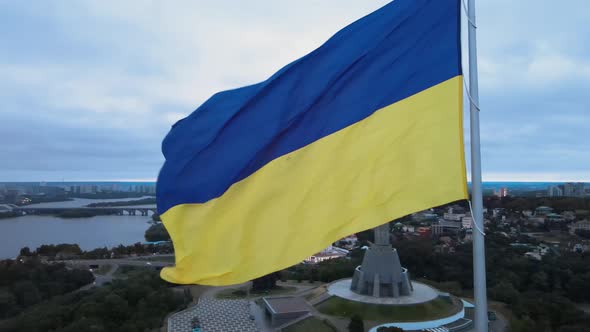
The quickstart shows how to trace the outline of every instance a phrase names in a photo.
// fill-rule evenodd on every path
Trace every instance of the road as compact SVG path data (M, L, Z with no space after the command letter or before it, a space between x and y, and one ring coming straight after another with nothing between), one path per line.
M69 266L91 266L95 265L100 266L108 265L112 268L104 275L98 274L92 271L95 279L94 282L80 288L77 291L89 290L93 287L100 287L107 283L111 283L114 278L113 274L115 273L120 266L135 266L156 268L159 269L163 267L175 265L171 262L158 262L157 259L163 257L173 257L175 254L161 254L163 255L142 256L117 259L104 259L82 260L63 260L53 261L64 263ZM157 261L148 261L147 258Z
M496 311L495 311L497 318L495 321L491 321L490 324L489 328L489 332L503 332L508 331L508 322L506 317L505 317L500 313Z
M137 266L159 268L175 265L171 262L165 262L157 261L157 257L170 257L174 254L168 254L166 255L162 255L144 256L128 258L110 259L102 259L80 260L68 260L56 261L58 262L62 262L68 265L84 265L88 266L95 265L101 266L102 265L108 265L131 266ZM146 260L148 258L152 259L150 261Z
M59 262L64 263L69 266L101 266L108 265L112 267L110 269L106 274L102 275L94 273L95 281L92 283L82 287L78 290L87 290L93 287L103 285L112 282L115 271L121 266L134 266L160 269L164 267L175 265L171 262L160 262L156 259L163 257L173 257L175 254L163 254L161 255L144 256L115 259L102 259L80 260L60 260L54 262ZM151 261L146 260L148 257Z

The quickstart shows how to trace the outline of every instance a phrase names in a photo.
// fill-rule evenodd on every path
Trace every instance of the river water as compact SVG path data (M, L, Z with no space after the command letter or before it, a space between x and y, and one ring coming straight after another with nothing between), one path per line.
M112 247L120 244L129 245L138 242L144 242L144 232L150 226L147 222L152 218L144 216L97 216L89 218L80 218L64 219L51 216L37 215L28 215L14 218L0 219L0 259L13 258L18 255L20 248L27 246L32 250L43 244L78 243L83 250L89 250L100 247ZM39 207L81 207L91 203L99 202L135 200L137 198L128 198L124 199L106 199L102 200L84 199L77 199L73 201L44 203L29 205ZM144 207L155 207L155 205L147 205Z

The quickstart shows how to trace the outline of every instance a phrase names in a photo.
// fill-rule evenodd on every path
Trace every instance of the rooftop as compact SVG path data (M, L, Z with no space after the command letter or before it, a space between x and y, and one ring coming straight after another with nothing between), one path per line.
M535 209L537 210L554 210L550 207L546 206L540 206Z
M275 314L285 313L308 312L310 311L310 307L302 298L298 297L264 297L263 300L268 308Z

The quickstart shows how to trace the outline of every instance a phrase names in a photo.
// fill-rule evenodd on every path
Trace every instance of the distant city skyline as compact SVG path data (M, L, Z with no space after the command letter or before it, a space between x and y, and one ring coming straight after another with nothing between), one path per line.
M283 66L318 47L339 29L389 2L385 0L362 1L338 0L285 2L254 0L242 3L221 0L216 2L188 1L170 5L164 2L113 1L41 2L0 2L0 36L4 46L0 56L0 181L155 181L163 160L160 148L162 140L174 122L188 115L214 93L262 81ZM480 81L483 179L489 181L590 182L590 102L586 97L590 84L590 43L580 42L589 38L590 28L587 24L588 2L573 0L566 6L556 1L477 0ZM466 143L468 148L468 117L465 113Z

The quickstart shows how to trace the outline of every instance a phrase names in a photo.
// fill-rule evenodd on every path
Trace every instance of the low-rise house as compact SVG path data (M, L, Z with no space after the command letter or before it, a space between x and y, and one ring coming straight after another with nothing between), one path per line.
M460 230L462 226L462 223L460 221L454 222L456 221L451 221L441 220L438 224L444 228L442 229L446 232L453 233L458 233Z
M562 215L554 213L550 213L545 216L545 222L565 222L566 220Z
M472 229L468 229L466 232L465 236L463 240L466 242L471 242L473 239L473 231Z
M472 229L473 225L473 219L469 213L468 215L462 218L461 220L462 228L467 229Z
M534 216L536 217L531 217L526 220L525 224L530 225L537 226L541 226L545 224L545 219L544 217Z
M590 233L590 221L586 220L582 220L584 221L579 221L575 223L571 224L570 223L569 229L571 234L575 234L577 230L589 231Z
M412 219L416 221L431 221L436 220L438 219L438 215L432 211L430 210L426 210L424 211L423 211L412 214Z
M348 250L332 246L329 247L316 254L311 256L304 260L305 263L312 264L316 264L323 261L333 259L345 257L347 256L349 252Z
M528 252L523 255L526 257L535 260L540 261L542 260L542 256L539 253L535 252Z
M348 250L349 250L358 246L358 240L357 235L353 234L344 238L343 238L336 242L336 246L344 248Z
M429 227L418 227L416 230L416 231L422 239L423 238L431 238L431 228Z
M565 211L561 214L565 220L569 222L574 221L576 219L576 215L574 211Z
M553 212L553 208L545 206L540 206L535 209L535 215L538 216L544 216L549 214Z
M573 246L572 251L578 253L582 253L588 251L588 245L584 245L580 243L578 243Z

